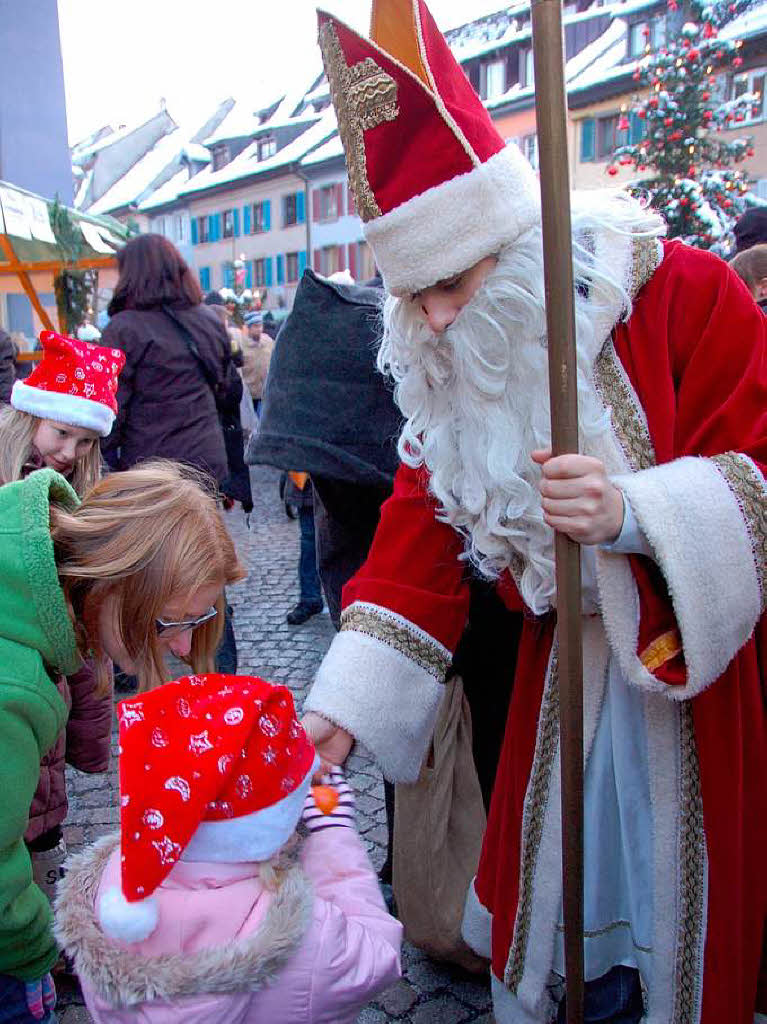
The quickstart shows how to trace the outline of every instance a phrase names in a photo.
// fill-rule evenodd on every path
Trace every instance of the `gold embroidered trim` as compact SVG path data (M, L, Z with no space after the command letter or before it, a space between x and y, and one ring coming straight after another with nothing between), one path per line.
M614 432L628 461L630 468L634 471L653 467L656 462L654 450L642 408L634 390L620 363L611 338L606 341L596 361L594 371L594 382L605 406L609 409Z
M629 930L633 948L648 954L652 952L652 947L639 944L636 940L633 934L631 921L621 919L610 923L601 928L592 930L585 929L583 933L585 938L596 938L622 928ZM556 929L560 934L564 934L564 924L557 924Z
M738 501L749 534L760 593L762 612L767 608L767 503L765 491L765 482L748 458L736 452L730 451L717 456L712 459Z
M445 650L425 634L419 634L409 629L400 621L368 606L352 604L341 614L340 631L352 630L371 637L396 650L436 678L438 682L443 683L451 659Z
M662 246L656 238L641 237L632 239L632 262L630 274L629 291L632 303L641 289L651 278L660 264L662 255Z
M325 22L321 27L319 40L329 84L331 97L337 116L339 133L345 150L349 184L355 197L358 213L364 222L382 215L367 177L366 158L363 133L385 122L395 120L399 113L396 81L369 57L351 66L346 63L335 27L331 22Z
M682 649L681 636L676 628L657 636L640 654L640 661L649 672L653 672L680 653Z
M674 1024L694 1024L698 1019L697 1014L703 966L703 929L705 898L705 839L698 755L695 740L691 702L682 702L680 706L680 753L681 761L680 824L678 858L680 877L680 909L675 968L676 982Z
M559 741L559 708L558 653L556 646L552 650L548 681L541 708L539 732L532 771L523 814L523 842L517 911L513 936L503 981L515 993L523 974L532 914L534 875L548 801L552 769Z

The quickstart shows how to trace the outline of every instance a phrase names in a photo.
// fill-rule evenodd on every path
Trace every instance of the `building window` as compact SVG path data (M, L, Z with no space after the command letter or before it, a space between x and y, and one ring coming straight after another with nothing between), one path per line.
M531 48L521 51L521 76L520 85L531 88L534 84L534 69L533 50Z
M319 189L319 220L324 221L329 221L338 219L342 212L339 208L339 188L335 185L327 185Z
M267 200L252 204L251 217L251 233L256 234L263 233L269 230L270 226L269 210L270 202Z
M265 287L272 282L267 282L267 266L268 258L260 258L253 261L255 287Z
M202 243L210 241L209 228L209 218L206 216L196 217L198 242Z
M216 171L224 167L229 161L229 148L227 144L220 144L212 147L212 170Z
M282 197L282 223L283 227L287 227L304 223L305 219L305 209L304 211L305 198L303 192L296 192Z
M234 210L229 210L223 211L223 229L222 233L224 238L231 238L235 236Z
M765 87L767 75L767 70L763 67L735 75L731 79L729 94L729 99L734 101L747 94L753 95L753 100L745 112L744 123L754 123L765 119L766 114L765 101Z
M332 274L346 269L345 256L345 247L341 245L328 245L316 250L314 254L314 269L323 276L328 277ZM363 275L359 265L353 269L349 268L354 278L373 275Z
M587 118L581 121L580 162L604 161L612 157L616 147L638 142L644 135L645 125L634 112L629 115L629 131L618 131L620 115L616 113L596 118Z
M618 114L597 118L596 143L596 154L597 160L603 160L611 157L618 143L617 138L617 134Z
M286 279L287 283L294 283L298 281L299 275L299 256L298 252L286 253Z
M377 269L372 252L366 241L362 240L355 243L350 243L348 247L349 269L352 276L355 280L364 281L369 280L375 276ZM318 254L323 250L317 250Z
M666 44L666 22L664 16L659 16L648 21L636 22L630 25L628 36L628 57L641 57L648 51L658 51Z
M276 140L272 135L258 140L257 145L257 157L258 161L262 161L266 160L272 156L277 152L277 145Z
M503 58L482 63L480 67L480 95L483 100L492 100L504 94L506 90L506 64Z
M522 148L524 155L535 171L539 169L538 141L536 132L523 137Z
M595 141L596 123L594 118L587 118L581 121L580 130L581 134L580 141L580 162L592 162L595 158Z
M176 241L180 243L184 243L186 242L184 227L185 224L183 216L177 215L173 218L174 222L174 233Z

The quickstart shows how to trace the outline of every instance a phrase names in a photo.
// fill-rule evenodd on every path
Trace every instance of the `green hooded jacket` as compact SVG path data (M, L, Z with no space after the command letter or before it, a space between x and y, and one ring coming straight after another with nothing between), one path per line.
M0 974L9 974L26 981L42 977L54 963L58 954L51 930L51 912L45 896L32 881L31 861L23 840L32 799L38 781L40 761L66 723L67 709L50 675L74 673L80 664L73 628L58 578L50 532L50 499L70 509L78 506L78 499L65 479L50 469L41 469L24 480L0 487Z

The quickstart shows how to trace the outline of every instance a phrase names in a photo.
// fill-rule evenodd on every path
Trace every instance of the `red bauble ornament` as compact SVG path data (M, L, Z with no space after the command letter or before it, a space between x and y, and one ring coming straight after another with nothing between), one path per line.
M753 147L749 147L746 152L747 157L753 157L755 154Z
M656 109L659 102L657 98L653 96L648 100L648 104L651 108Z
M678 9L678 5L677 0L668 0L668 9L672 12L676 12Z
M637 116L641 119L645 119L646 117L646 111L643 109L639 109L641 110L637 111Z
M617 166L613 164L607 167L607 173L612 176L618 175L619 170Z
M629 120L624 116L619 119L617 126L617 131L629 131Z
M637 69L632 76L634 81L639 81L641 77L641 73L639 69Z
M667 118L664 118L664 125L667 126L671 126L673 123L673 118L669 117L665 117Z
M734 67L740 67L743 63L743 59L740 57L735 57L732 62Z
M707 102L710 98L711 95L709 91L706 90L701 93L701 99L703 102Z
M729 208L733 206L732 200L728 198L724 200L722 204L724 208Z
M679 204L682 206L687 206L689 202L689 200L685 197L681 197L679 200Z
M691 60L695 60L699 58L700 54L698 49L690 49L688 56Z
M710 22L705 22L703 33L705 38L709 39L715 36L716 32L713 26Z

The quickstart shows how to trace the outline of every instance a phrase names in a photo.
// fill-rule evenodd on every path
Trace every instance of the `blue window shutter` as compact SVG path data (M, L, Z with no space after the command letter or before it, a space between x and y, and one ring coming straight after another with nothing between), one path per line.
M215 241L215 219L214 215L208 215L208 241L211 242Z
M595 160L595 144L596 126L594 118L586 118L581 123L581 137L580 158L581 162L588 162Z
M280 254L276 256L277 264L277 284L280 285L284 283L284 256Z
M214 240L217 241L221 240L222 234L222 215L218 213L214 215L215 236Z
M245 284L246 288L252 289L253 285L253 260L248 260L245 267L246 271Z
M296 193L296 197L297 223L302 224L305 222L305 194L302 190Z
M637 144L644 136L645 132L645 123L638 115L636 111L631 111L629 119L630 123L629 136L629 144Z
M262 207L263 209L262 217L263 229L265 232L270 230L270 209L271 201L267 199L263 201Z
M239 208L233 208L233 217L234 237L240 237L240 217Z
M191 237L193 245L197 245L199 240L197 218L193 217L191 220Z
M272 257L265 257L265 283L267 287L271 287L273 282Z
M301 250L298 254L298 273L299 281L303 274L306 267L307 259L307 255L306 251Z
M251 206L246 204L243 208L243 235L251 235Z
M206 267L199 268L199 274L200 284L203 291L206 292L210 291L210 269Z

